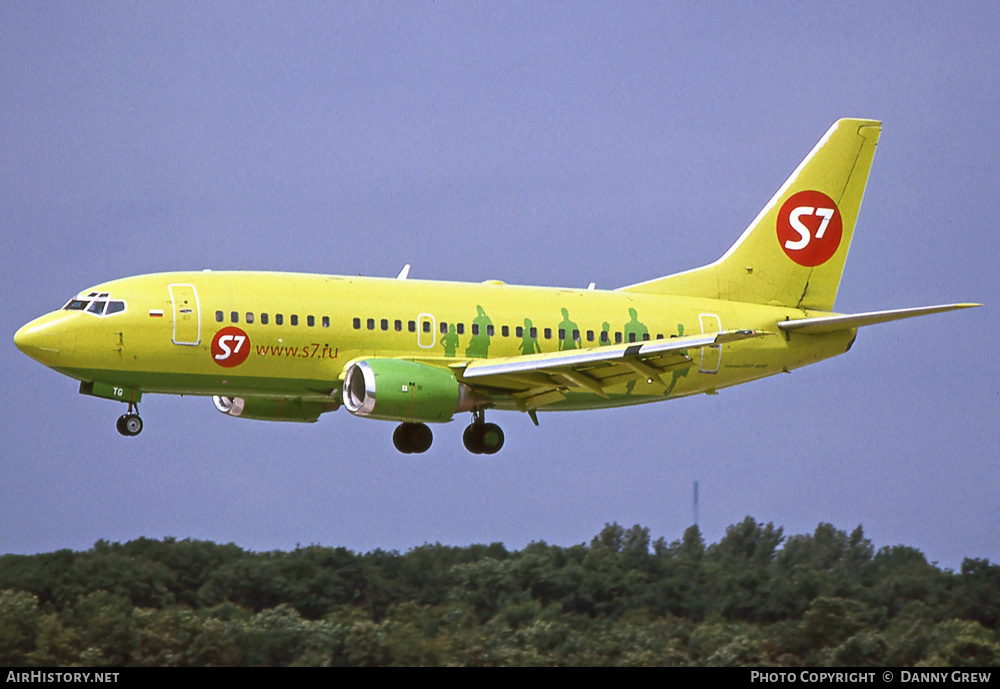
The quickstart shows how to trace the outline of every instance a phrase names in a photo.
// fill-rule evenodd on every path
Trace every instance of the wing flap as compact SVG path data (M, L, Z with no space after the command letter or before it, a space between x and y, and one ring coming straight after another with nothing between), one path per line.
M471 361L461 370L456 370L463 382L476 387L508 391L527 410L564 400L569 389L581 389L606 398L610 387L642 378L659 388L667 389L662 375L676 366L691 363L687 350L710 346L771 334L763 331L739 330L680 337L618 345L524 356Z

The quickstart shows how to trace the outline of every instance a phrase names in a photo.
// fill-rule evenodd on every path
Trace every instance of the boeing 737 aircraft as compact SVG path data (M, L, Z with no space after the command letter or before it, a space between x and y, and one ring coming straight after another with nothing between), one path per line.
M527 412L536 425L538 411L569 411L639 404L705 393L798 368L849 351L861 326L978 305L956 304L842 315L832 312L881 128L878 120L842 119L832 126L722 258L708 266L611 290L511 286L494 280L473 284L407 279L407 266L396 279L255 272L174 272L123 278L85 289L62 308L25 324L14 336L15 345L27 355L80 383L80 393L128 403L116 426L121 435L136 436L143 428L137 407L144 393L213 396L215 407L224 414L247 419L311 422L343 405L355 416L399 422L392 439L403 453L424 453L433 443L428 423L444 423L463 411L473 417L462 438L470 453L493 454L504 444L503 431L484 417L487 409Z

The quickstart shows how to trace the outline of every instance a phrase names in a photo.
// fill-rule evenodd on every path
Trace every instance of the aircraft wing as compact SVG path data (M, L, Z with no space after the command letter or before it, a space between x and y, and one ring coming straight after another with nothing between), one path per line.
M881 311L855 314L828 316L781 321L777 324L780 329L786 332L798 332L806 334L821 334L919 316L981 306L982 305L973 303L952 304Z
M752 330L736 330L639 342L514 357L496 358L458 362L452 366L460 380L478 389L502 391L512 395L519 406L527 411L563 400L569 388L581 388L605 398L610 387L631 381L645 380L646 392L663 394L671 384L670 370L693 362L688 350L762 336L770 333Z

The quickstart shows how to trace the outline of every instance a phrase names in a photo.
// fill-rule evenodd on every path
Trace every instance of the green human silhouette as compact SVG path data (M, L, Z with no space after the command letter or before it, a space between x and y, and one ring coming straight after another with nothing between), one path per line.
M579 343L574 336L574 332L578 332L578 325L569 319L568 310L562 307L561 312L564 319L558 324L558 329L563 331L563 336L559 338L559 351L566 350L575 349L579 347Z
M677 327L677 337L684 337L684 325L678 322ZM680 354L687 356L687 350L680 350Z
M628 308L630 319L623 327L626 342L633 342L642 341L644 337L648 337L649 332L647 327L637 319L637 311L633 308Z
M672 392L678 381L682 377L686 377L691 366L687 366L682 368L675 368L672 372L672 378L670 383L663 394L667 398ZM684 325L679 323L677 326L677 337L683 337L684 333ZM678 353L687 356L687 350L682 350Z
M531 332L533 325L530 319L524 318L524 324L522 341L519 346L519 350L524 356L541 352L537 338L532 336Z
M441 344L444 349L444 355L447 357L455 357L457 348L459 344L459 339L456 331L456 327L454 323L448 325L448 331L441 339Z
M607 346L611 344L610 329L610 324L607 322L602 322L602 333L600 337L600 346Z
M490 344L490 336L487 328L492 327L492 322L486 314L482 306L477 306L477 316L473 321L473 334L466 349L465 354L468 357L487 358Z
M648 328L642 323L638 321L637 312L634 308L628 308L630 319L623 327L625 339L629 343L642 341L648 337ZM637 381L633 380L627 383L627 387L626 394L632 394Z

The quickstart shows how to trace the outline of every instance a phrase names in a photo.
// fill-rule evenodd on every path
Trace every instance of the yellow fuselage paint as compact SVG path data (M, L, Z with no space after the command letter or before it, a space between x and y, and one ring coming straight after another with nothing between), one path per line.
M668 392L643 380L619 384L602 397L584 388L571 388L565 399L542 410L586 409L642 403L708 392L790 370L845 352L855 336L855 329L820 335L789 335L778 333L777 322L825 314L798 309L720 300L628 292L299 274L207 271L154 274L109 281L84 292L102 292L127 303L125 311L100 318L84 311L59 310L36 319L22 329L32 357L73 378L154 393L299 398L321 402L339 394L345 367L354 360L373 357L405 358L443 367L474 358L508 357L569 347L599 347L606 323L610 343L702 333L734 328L764 330L772 335L689 352L690 362L674 379ZM249 341L230 340L212 346L224 328L238 328ZM222 366L236 347L247 347L245 359L236 366ZM510 396L490 395L492 405L500 409L517 409ZM537 331L534 347L528 329L517 335L527 319ZM442 333L442 323L456 326L454 332Z

